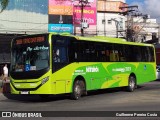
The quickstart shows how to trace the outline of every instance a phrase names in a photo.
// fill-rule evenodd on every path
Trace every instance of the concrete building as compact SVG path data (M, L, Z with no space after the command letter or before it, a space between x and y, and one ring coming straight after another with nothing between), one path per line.
M123 8L123 10L118 7L122 7L126 6L126 4L125 0L98 0L97 15L97 33L98 35L114 37L125 37L125 28L126 30L125 26L126 16L125 16L121 14L124 10Z
M10 62L10 54L11 40L18 35L27 34L39 33L43 33L48 31L48 1L46 0L10 0L8 5L6 9L1 13L0 14L0 63L6 63Z
M26 34L47 32L48 30L48 4L47 0L10 0L8 5L7 9L0 13L0 33L3 33L8 34L6 33L13 34Z
M134 36L133 36L136 42L154 42L154 43L158 42L159 30L159 25L156 20L156 19L147 18L141 17L134 17L133 19L133 23L132 27L134 32Z

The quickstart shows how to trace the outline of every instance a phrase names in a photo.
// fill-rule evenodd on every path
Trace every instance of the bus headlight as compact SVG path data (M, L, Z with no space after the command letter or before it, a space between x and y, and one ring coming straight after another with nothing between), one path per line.
M49 79L49 76L46 76L48 77L43 78L41 83L42 85L46 83Z

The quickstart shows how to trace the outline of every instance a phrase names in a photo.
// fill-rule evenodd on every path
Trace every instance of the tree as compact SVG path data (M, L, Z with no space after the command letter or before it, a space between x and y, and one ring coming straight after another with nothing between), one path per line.
M8 5L9 1L10 0L0 0L0 13L3 12L4 8L5 10Z

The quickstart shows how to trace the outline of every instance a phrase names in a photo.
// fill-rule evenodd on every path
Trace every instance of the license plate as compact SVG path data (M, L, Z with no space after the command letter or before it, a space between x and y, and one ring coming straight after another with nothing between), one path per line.
M24 94L29 94L29 91L22 91L19 93Z

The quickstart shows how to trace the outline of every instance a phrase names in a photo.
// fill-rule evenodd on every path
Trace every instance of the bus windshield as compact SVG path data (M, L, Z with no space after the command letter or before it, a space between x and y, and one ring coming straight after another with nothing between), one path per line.
M14 44L14 48L13 46L12 51L11 71L14 72L19 72L32 71L36 71L44 69L49 67L49 43L48 45L44 38L45 37L34 37L30 38L16 39L13 44Z

